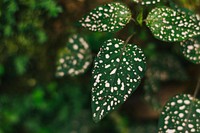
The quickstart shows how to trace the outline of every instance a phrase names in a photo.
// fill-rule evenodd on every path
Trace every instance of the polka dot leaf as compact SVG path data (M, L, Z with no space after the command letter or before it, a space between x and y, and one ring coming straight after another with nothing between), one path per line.
M70 37L65 48L60 52L58 60L57 67L56 76L59 77L65 76L66 74L71 76L75 76L84 73L89 66L92 60L92 57L90 49L88 44L84 39L84 38L78 35L74 35Z
M149 60L148 65L149 66L146 72L146 77L151 78L164 82L172 80L179 81L184 81L188 79L188 76L183 66L178 58L174 55L170 53L167 53L162 51L162 52L157 53L154 57ZM180 76L181 74L181 78Z
M110 112L114 110L127 100L127 99L136 89L140 83L142 78L144 75L146 67L145 57L142 50L135 45L131 44L127 44L123 41L118 39L111 39L106 41L105 41L95 60L95 63L93 71L94 83L92 89L92 102L93 118L95 122L99 121Z
M193 20L193 21L198 23L199 21L199 27L200 25L200 18L199 14L197 14L193 11L186 8L180 6L176 4L171 0L169 2L170 8L171 8L180 14L184 15L182 16L186 15L191 17L189 18ZM198 28L197 29L198 31Z
M185 94L179 94L169 100L164 107L159 120L159 132L157 133L199 133L200 131L200 101L197 99L196 99L189 95Z
M106 4L102 6L100 6L96 8L89 13L87 14L79 21L83 27L87 28L92 31L109 32L114 32L119 30L123 28L130 20L132 15L131 16L131 12L128 7L127 8L124 4L116 2L114 2L112 3Z
M162 51L162 52L156 54L153 58L148 58L151 59L147 62L148 66L148 67L145 74L144 88L143 86L144 92L144 100L155 109L160 109L161 107L160 101L161 101L159 96L158 98L158 92L159 92L161 88L160 84L165 83L171 81L182 82L187 80L188 78L188 76L183 66L178 58L172 54L166 53Z
M197 39L190 38L190 39L184 41L180 43L182 50L182 52L185 58L192 62L196 64L200 64L200 41Z
M193 16L195 15L190 15L186 13L184 14L182 11L181 13L170 8L166 7L160 7L153 9L148 15L146 20L146 24L150 29L154 36L158 39L169 42L176 42L185 40L194 36L200 35L200 23L199 18L197 21L196 17Z
M162 1L160 0L132 0L133 2L140 3L142 5L150 5L154 4L159 3Z

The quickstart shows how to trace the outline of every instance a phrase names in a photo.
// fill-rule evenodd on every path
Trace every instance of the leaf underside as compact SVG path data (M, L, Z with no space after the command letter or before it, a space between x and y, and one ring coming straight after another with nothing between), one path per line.
M189 95L185 94L179 94L169 100L164 107L159 120L159 133L176 133L180 132L185 133L199 133L200 131L200 101L194 98Z
M88 44L84 39L84 38L78 35L74 35L70 37L65 48L62 50L59 56L59 58L57 66L56 76L59 77L65 76L66 74L71 76L75 76L84 73L89 66L92 60L92 57L90 49Z
M193 15L182 12L181 13L174 10L170 8L166 7L160 7L152 10L148 15L146 21L147 26L149 27L153 34L156 38L162 40L162 41L173 42L181 41L185 40L194 36L200 35L200 19Z
M124 41L117 39L111 39L104 42L102 47L96 58L93 72L94 82L92 89L92 104L93 118L95 122L99 121L106 115L110 112L114 110L127 100L127 99L139 85L142 77L143 77L146 69L146 64L144 55L141 49L135 45L131 44L125 44Z
M200 64L200 41L197 39L190 38L190 39L184 41L180 43L180 44L182 48L182 52L185 58L192 62L196 64Z
M96 31L111 32L117 31L123 28L130 20L132 15L131 16L131 12L128 7L121 3L115 2L113 3L111 3L100 6L96 8L86 15L79 21L83 27L87 28L92 31Z

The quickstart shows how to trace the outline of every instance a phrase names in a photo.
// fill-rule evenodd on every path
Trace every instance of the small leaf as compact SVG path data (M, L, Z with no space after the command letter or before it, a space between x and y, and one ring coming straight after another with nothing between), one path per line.
M141 9L136 19L139 25L142 26L143 22L143 9Z
M99 121L106 115L117 108L123 103L127 100L127 99L136 89L140 83L142 78L144 75L146 67L145 57L142 50L135 45L131 44L125 44L124 41L117 39L112 39L105 41L102 47L95 60L95 64L93 72L94 82L92 89L92 102L93 118L95 122Z
M26 73L28 64L29 62L29 57L24 55L20 55L16 57L14 63L16 71L16 72L18 75L22 75Z
M199 133L200 131L200 125L199 127L200 121L200 102L199 100L194 98L189 95L185 94L180 94L182 95L177 95L169 100L164 107L159 120L159 133Z
M153 34L156 38L161 40L164 41L172 42L181 41L185 40L194 36L200 35L200 23L199 19L198 22L193 16L189 15L186 13L184 14L176 11L170 8L166 7L160 7L154 9L149 13L147 18L146 21L147 26L149 27Z
M191 38L189 39L184 41L180 43L180 44L182 48L183 56L184 54L185 58L192 62L196 64L200 64L200 41L196 39Z
M65 49L60 53L59 58L57 69L56 76L61 77L67 74L73 76L78 75L84 73L90 64L92 59L91 52L88 44L83 38L83 37L76 35L72 35L74 36L70 37L68 41Z
M131 12L128 7L127 8L124 4L115 2L116 3L105 4L107 5L100 6L96 8L86 15L79 21L83 27L85 27L92 31L97 31L112 32L117 31L124 27L130 21L131 17Z

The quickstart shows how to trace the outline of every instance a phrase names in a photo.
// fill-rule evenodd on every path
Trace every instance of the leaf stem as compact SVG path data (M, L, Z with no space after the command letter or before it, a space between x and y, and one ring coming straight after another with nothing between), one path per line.
M130 19L134 22L135 22L137 21L133 18Z
M200 75L198 79L197 85L194 92L193 97L194 98L190 106L188 114L186 120L187 120L186 125L188 124L188 120L191 115L193 106L194 106L195 99L198 93L200 86ZM188 128L188 127L187 125L185 128L185 132Z
M125 46L126 46L135 33L132 34L127 38L125 42Z
M193 97L196 98L200 88L200 76L199 76L196 88L195 89L195 93L194 91Z

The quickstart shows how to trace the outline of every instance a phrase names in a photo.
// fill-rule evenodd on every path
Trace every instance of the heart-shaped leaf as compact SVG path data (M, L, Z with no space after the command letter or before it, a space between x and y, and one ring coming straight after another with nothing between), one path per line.
M189 95L185 94L180 94L182 95L177 95L169 100L164 107L159 120L159 133L199 133L200 131L200 101L194 98Z
M95 122L99 121L106 115L110 112L114 110L127 100L127 99L139 85L142 77L143 77L146 69L145 57L142 50L135 45L131 44L127 44L123 41L118 39L112 39L105 41L102 47L96 58L93 72L94 82L92 89L92 102L93 118Z
M117 31L124 27L130 21L131 17L131 12L128 7L121 3L116 2L114 3L110 3L96 8L86 15L79 21L83 27L85 27L92 31L97 31L112 32Z
M70 37L65 48L61 51L59 56L57 68L56 76L61 77L67 74L73 76L78 75L84 73L86 69L87 69L91 62L92 58L91 52L88 44L84 39L84 38L78 35L72 35L74 36Z
M181 41L185 40L194 36L200 35L200 21L195 18L192 16L186 13L185 14L183 13L178 12L170 8L166 7L160 7L154 9L149 13L147 18L146 21L147 26L149 27L153 34L156 38L165 41L172 42Z
M200 41L197 39L190 38L190 39L184 41L180 43L180 44L182 48L183 56L184 54L185 58L192 62L196 64L200 64Z

